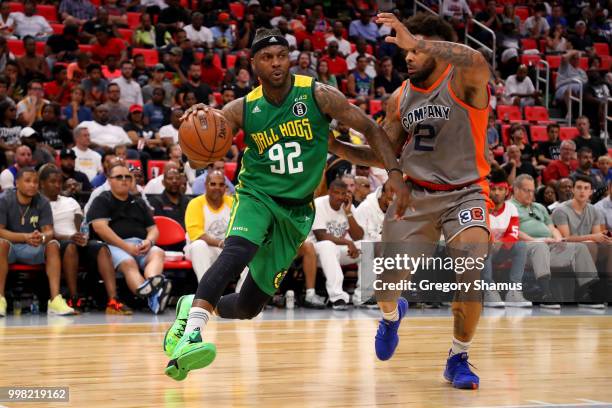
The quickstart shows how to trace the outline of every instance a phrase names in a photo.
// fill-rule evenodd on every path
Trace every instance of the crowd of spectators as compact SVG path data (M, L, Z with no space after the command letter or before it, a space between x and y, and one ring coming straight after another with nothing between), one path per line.
M159 234L151 214L174 218L187 232L186 257L194 262L195 274L199 280L222 247L223 221L228 213L244 142L240 131L226 157L203 171L192 170L177 144L181 114L196 102L218 107L247 94L258 85L249 61L250 45L257 27L277 27L290 43L291 73L310 76L339 89L378 122L385 120L387 99L407 76L403 53L383 38L391 32L376 23L377 1L365 0L342 2L244 0L231 3L218 0L30 0L0 3L0 187L3 193L0 209L0 250L11 263L44 263L50 283L49 309L64 315L82 307L76 280L79 254L104 277L109 313L131 313L118 298L114 272L121 272L131 293L146 299L153 313L163 311L173 284L163 273L164 251L155 246ZM532 1L424 0L454 26L460 40L467 31L488 46L494 38L473 21L478 21L496 32L496 67L491 80L491 111L487 135L492 171L503 172L510 186L533 181L532 195L550 214L576 196L577 181L589 178L592 191L588 199L595 207L604 232L610 229L610 159L605 140L605 107L612 83L610 45L612 37L609 0L536 2ZM314 232L300 250L308 307L323 307L323 298L315 293L316 267L322 268L327 296L335 309L345 309L348 303L370 303L357 295L350 298L343 284L343 265L359 263L359 241L379 239L377 228L391 198L384 188L384 170L357 166L330 155L317 204ZM548 61L552 69L549 96L534 75L539 59ZM336 123L333 131L336 137L361 145L366 141L347 124ZM584 115L565 123L570 96L582 92ZM9 267L0 265L0 314L7 313L4 286ZM403 18L412 15L412 1L396 1L394 13ZM564 239L574 234L561 220L553 215L552 219ZM59 275L63 270L68 290L67 302L59 294ZM545 102L562 118L560 122L551 120ZM73 208L74 219L68 219L65 208Z

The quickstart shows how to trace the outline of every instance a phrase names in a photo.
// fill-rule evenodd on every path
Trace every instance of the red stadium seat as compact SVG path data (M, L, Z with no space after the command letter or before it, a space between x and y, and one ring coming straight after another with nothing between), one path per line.
M523 38L525 39L521 39L521 42L522 50L538 49L537 41L535 39L529 38Z
M159 232L159 237L156 244L163 246L167 246L179 244L185 241L186 232L180 224L174 220L170 218L162 216L155 216L154 219ZM172 261L165 260L164 263L164 270L188 270L192 269L191 261L186 260Z
M505 124L501 126L501 134L502 142L504 146L508 146L510 143L510 136L509 132L511 125L509 125Z
M369 112L372 116L382 110L382 104L381 100L373 99L371 99L369 103Z
M131 29L136 29L140 23L140 21L141 13L137 12L127 12L128 27Z
M149 160L148 163L147 176L149 180L163 174L164 169L166 164L169 161L163 160Z
M607 71L609 70L612 65L612 56L608 55L602 55L601 57L600 55L601 61L601 69Z
M122 39L123 39L129 43L127 44L132 44L132 36L134 31L132 29L118 28L117 30Z
M64 25L60 23L51 23L50 26L52 27L54 34L61 34L63 33Z
M579 134L579 132L577 128L573 127L561 127L560 130L560 140L565 140L572 139L576 138Z
M8 47L9 51L15 55L16 57L20 57L24 55L25 53L24 45L22 40L12 39L8 39L7 42Z
M44 56L45 55L45 51L46 43L44 42L39 42L36 42L36 55L40 56Z
M273 16L276 17L281 15L282 11L282 7L280 6L275 6L273 9Z
M594 43L593 46L594 49L596 54L600 56L605 55L605 56L609 56L610 54L609 47L607 43Z
M545 126L530 126L531 141L534 143L547 142L548 140L547 131Z
M23 12L24 10L24 4L20 2L9 2L8 5L9 3L10 12Z
M215 103L220 106L221 104L222 106L222 94L219 92L213 92L213 95L215 99Z
M132 55L136 55L141 54L143 55L145 60L145 64L148 66L152 66L158 63L159 62L157 50L153 49L138 48L134 48L132 51Z
M546 51L547 44L546 40L539 40L539 50L541 53L545 53Z
M233 68L237 59L237 56L234 54L227 54L225 61L227 70L228 69Z
M37 14L43 16L49 22L54 22L58 21L57 10L56 6L54 5L37 5Z
M523 54L520 59L521 63L529 66L531 65L536 66L541 59L539 55L537 54Z
M93 50L93 45L89 44L79 44L79 50L82 52L87 53L91 53Z
M224 166L225 174L225 175L229 180L233 180L234 178L237 167L237 163L235 162L226 162Z
M526 7L519 6L515 8L515 15L519 17L522 23L523 22L529 17L529 9Z
M213 56L213 65L219 68L222 68L222 65L221 60L218 54L216 52Z
M229 4L230 13L237 19L242 20L244 16L245 8L243 4L239 2L233 2Z
M579 68L580 68L586 71L589 68L588 57L581 57L579 61Z
M134 159L129 159L125 161L127 165L131 165L135 167L138 167L142 169L142 164L140 160Z
M541 123L546 122L550 122L549 114L547 109L542 106L528 106L524 108L525 119L530 122L536 122Z
M497 105L497 116L498 120L505 120L507 115L507 119L511 121L522 121L522 115L519 107L512 105Z
M17 264L10 264L9 267L9 271L18 272L40 272L44 271L44 264L35 265L19 264L15 263Z
M548 63L551 70L556 69L554 70L558 69L561 63L561 56L555 55L547 55L546 58L547 63Z
M342 79L340 85L340 89L342 93L346 95L348 91L348 90L347 86L348 82L346 79Z

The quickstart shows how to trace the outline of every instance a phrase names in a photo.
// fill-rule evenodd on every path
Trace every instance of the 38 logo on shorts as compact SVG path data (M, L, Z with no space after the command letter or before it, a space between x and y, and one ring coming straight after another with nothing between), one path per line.
M284 271L278 272L275 276L274 281L273 283L275 288L278 289L280 286L281 281L283 280L287 272L286 270Z
M461 225L467 224L473 221L480 221L480 222L484 221L484 210L479 207L475 207L467 209L461 210L458 214L458 218Z

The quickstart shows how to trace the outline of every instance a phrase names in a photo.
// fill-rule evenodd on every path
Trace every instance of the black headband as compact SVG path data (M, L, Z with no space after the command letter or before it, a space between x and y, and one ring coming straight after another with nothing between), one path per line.
M259 51L264 48L270 46L279 45L287 47L289 46L288 42L283 36L275 35L271 35L273 36L265 37L253 43L251 47L251 54L254 55Z

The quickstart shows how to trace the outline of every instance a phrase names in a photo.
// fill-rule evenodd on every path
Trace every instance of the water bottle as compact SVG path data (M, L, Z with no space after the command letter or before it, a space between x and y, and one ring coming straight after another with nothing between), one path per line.
M30 305L30 311L32 315L36 315L39 314L40 311L39 306L39 301L36 295L33 295L32 303Z
M83 221L80 228L80 233L83 234L86 240L89 240L89 227L88 223L84 220Z
M285 303L286 309L291 310L295 308L295 295L293 290L288 290L285 294Z

